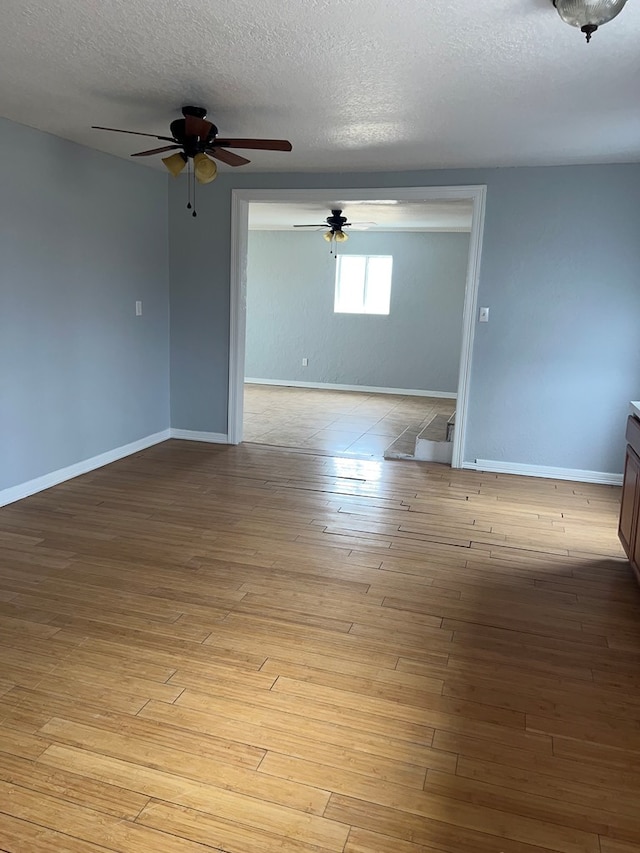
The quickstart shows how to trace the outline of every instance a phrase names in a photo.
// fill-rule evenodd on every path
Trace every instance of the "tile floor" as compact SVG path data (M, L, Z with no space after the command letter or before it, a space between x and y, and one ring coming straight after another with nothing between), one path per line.
M385 450L407 429L426 423L436 414L453 414L456 401L435 398L275 386L245 384L244 407L244 441L262 444L317 450L334 453L382 458Z

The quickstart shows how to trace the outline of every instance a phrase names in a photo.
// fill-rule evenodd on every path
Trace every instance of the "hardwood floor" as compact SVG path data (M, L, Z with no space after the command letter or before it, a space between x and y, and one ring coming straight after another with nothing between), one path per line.
M436 465L337 458L249 446L232 448L173 441L0 510L0 850L12 853L147 853L271 853L501 853L634 853L640 850L640 597L616 537L619 488L458 471Z

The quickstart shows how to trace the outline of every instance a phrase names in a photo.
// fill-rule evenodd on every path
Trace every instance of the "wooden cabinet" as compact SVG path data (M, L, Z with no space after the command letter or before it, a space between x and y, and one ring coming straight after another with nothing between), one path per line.
M634 543L638 519L637 515L638 493L640 481L640 459L632 448L628 446L626 458L619 527L619 535L626 552L630 556L633 549L631 544Z
M640 583L640 420L630 415L627 425L626 437L628 441L623 484L619 527L619 536L623 546L638 580Z

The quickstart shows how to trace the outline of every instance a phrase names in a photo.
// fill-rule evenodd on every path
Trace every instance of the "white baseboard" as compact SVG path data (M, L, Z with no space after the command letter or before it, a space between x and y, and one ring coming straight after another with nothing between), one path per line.
M172 428L170 431L170 437L176 439L202 442L222 444L228 444L228 437L226 434L203 431L196 431Z
M613 485L621 485L623 480L623 474L610 473L587 470L540 466L490 460L476 459L475 463L465 462L462 468L493 473L501 473L543 478Z
M375 394L386 394L453 399L457 398L457 392L434 391L413 389L392 388L372 386L341 384L284 380L249 378L245 378L245 384L252 384L306 388L361 392Z
M171 430L167 429L98 455L15 486L0 491L0 507L7 505L104 466L169 439Z

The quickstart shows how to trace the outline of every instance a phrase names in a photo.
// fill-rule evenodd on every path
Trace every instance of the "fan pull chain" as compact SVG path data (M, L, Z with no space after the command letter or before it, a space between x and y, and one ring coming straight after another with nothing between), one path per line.
M192 161L188 160L187 165L187 191L188 201L186 206L188 210L192 208L191 199L191 162Z
M193 208L192 217L197 217L196 206L196 183L195 168L193 171Z

